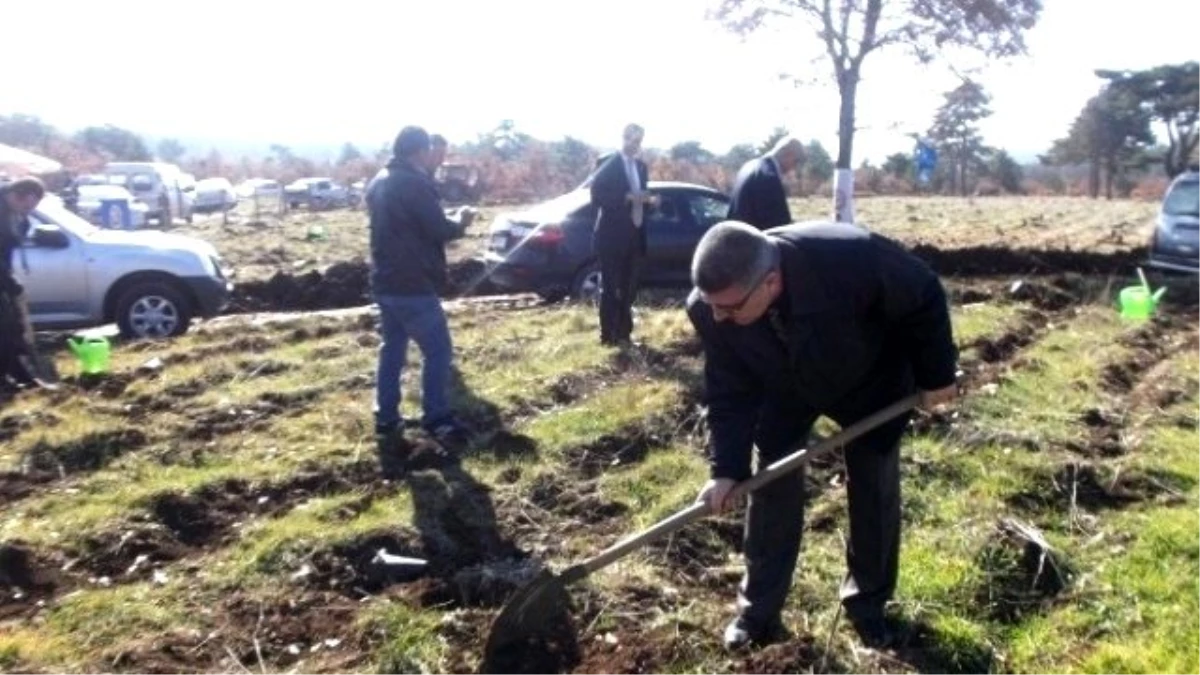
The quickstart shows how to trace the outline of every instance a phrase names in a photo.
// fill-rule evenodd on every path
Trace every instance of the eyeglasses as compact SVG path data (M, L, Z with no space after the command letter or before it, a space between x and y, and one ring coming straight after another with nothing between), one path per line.
M772 270L768 269L767 271L760 275L740 301L732 304L723 304L709 303L711 307L714 311L729 315L736 314L742 310L769 275Z

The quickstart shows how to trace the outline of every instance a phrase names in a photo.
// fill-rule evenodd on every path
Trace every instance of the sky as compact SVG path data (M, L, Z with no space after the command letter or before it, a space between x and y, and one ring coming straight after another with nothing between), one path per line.
M838 96L820 44L805 29L783 26L740 39L704 16L717 0L463 0L314 3L251 0L174 3L113 0L9 3L3 47L7 61L35 65L6 68L0 113L31 113L65 130L111 122L152 138L180 137L194 154L207 154L209 144L232 149L284 144L298 150L338 147L347 140L371 151L384 145L406 124L419 124L462 143L510 118L521 131L549 141L569 135L600 147L616 147L624 124L634 120L646 127L646 146L663 148L692 139L719 153L740 142L762 142L777 125L836 149ZM1030 160L1062 135L1101 82L1092 73L1097 68L1136 69L1194 59L1200 4L1191 0L1046 0L1040 23L1027 35L1029 55L987 65L976 77L991 95L994 114L981 125L985 142ZM918 67L900 52L882 51L868 55L859 92L855 163L913 149L909 133L925 131L943 95L960 81L945 65ZM818 82L799 86L779 77L784 72Z

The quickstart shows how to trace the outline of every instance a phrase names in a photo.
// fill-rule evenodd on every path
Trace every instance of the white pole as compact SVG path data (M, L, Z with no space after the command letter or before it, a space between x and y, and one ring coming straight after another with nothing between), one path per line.
M854 187L854 174L852 169L837 169L835 174L834 197L834 217L837 222L851 223L855 222L853 205Z

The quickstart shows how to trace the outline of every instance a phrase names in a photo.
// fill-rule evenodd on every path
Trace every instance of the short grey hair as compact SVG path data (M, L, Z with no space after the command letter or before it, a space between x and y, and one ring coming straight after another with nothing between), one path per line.
M712 226L698 242L692 262L691 273L693 284L704 293L718 293L735 286L748 290L779 264L779 250L772 240L761 231L743 222L728 220Z

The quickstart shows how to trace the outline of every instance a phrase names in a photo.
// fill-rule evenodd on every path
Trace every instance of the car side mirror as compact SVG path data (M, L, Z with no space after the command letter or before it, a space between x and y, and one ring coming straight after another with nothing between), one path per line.
M69 247L70 241L66 233L59 229L38 228L33 231L31 240L35 247L53 249L63 249Z

